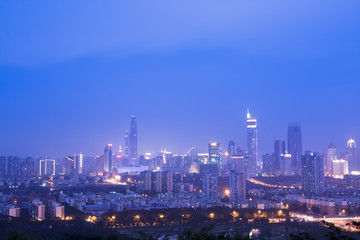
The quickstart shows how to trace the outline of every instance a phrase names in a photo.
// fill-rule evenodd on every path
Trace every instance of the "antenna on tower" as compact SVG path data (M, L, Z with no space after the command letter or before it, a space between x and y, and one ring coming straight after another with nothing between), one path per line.
M250 115L249 108L247 108L247 118L248 120L251 116Z

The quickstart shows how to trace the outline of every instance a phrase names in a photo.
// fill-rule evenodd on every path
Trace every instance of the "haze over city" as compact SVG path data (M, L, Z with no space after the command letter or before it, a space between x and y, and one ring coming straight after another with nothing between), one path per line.
M25 156L50 156L57 157L80 151L88 155L100 154L105 144L124 145L123 138L124 131L129 128L129 118L133 113L138 117L139 140L139 153L156 152L162 149L183 154L192 146L206 151L208 142L217 141L226 144L231 140L246 147L246 108L250 110L259 122L259 153L271 152L274 137L286 140L288 122L301 122L303 132L304 148L323 152L331 141L340 149L345 148L348 138L360 139L358 121L360 114L356 109L359 102L360 50L359 2L337 2L319 1L308 6L309 1L293 2L282 1L262 3L261 9L255 2L230 1L219 6L213 1L198 1L189 9L181 2L168 2L154 1L143 3L110 1L104 5L95 1L86 1L86 10L79 16L79 11L84 8L83 1L71 2L67 8L55 2L45 4L35 1L19 5L10 1L0 3L0 109L3 116L0 121L0 154Z

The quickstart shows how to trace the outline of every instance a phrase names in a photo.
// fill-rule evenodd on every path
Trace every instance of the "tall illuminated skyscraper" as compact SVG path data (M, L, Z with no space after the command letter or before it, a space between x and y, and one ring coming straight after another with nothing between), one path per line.
M330 143L329 147L328 145L328 150L325 163L324 164L324 170L326 174L333 174L333 161L337 159L336 152L336 148L334 144L332 143Z
M300 124L296 123L290 123L288 127L288 152L292 157L292 168L297 169L296 175L300 175L301 173L301 166L302 146L302 139L301 128Z
M258 166L260 163L258 161L258 151L257 147L258 143L257 134L257 119L251 116L248 110L247 115L247 152L248 150L247 157L247 175L250 176L254 176L257 174Z
M220 143L210 143L209 146L209 164L216 165L217 165L218 169L221 169L222 163L221 156L221 147Z
M104 172L111 173L113 169L113 163L112 148L112 144L108 144L105 146L104 153Z
M135 165L137 165L138 150L137 147L138 147L137 142L137 123L135 115L133 115L131 121L130 131L129 140L129 156L130 164L134 166Z
M349 167L349 171L350 173L353 171L359 171L360 169L360 168L357 156L357 149L355 140L351 138L347 143L346 154L346 159L348 162Z

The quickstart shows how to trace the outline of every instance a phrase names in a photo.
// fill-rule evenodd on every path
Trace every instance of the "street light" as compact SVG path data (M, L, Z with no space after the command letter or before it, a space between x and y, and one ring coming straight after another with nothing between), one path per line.
M215 218L215 214L214 213L210 213L209 216L212 220L213 219Z

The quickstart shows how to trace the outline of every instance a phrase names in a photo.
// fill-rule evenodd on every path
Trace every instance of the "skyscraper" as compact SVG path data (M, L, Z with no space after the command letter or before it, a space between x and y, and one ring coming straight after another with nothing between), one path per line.
M300 175L301 173L301 166L302 146L302 141L301 128L300 124L296 123L290 123L288 127L288 152L292 157L292 168L297 169L296 175Z
M286 150L285 149L285 141L281 140L275 140L274 143L274 165L273 165L275 170L279 171L280 169L280 159L281 155L284 155Z
M359 171L359 164L357 160L357 156L356 143L354 139L353 141L352 137L347 143L346 154L346 159L348 162L349 167L349 171L350 173L353 171Z
M257 119L251 116L248 110L247 115L247 152L248 150L247 157L247 175L250 176L254 176L257 174L258 166L259 165L258 161L257 142L258 144L257 135Z
M124 135L125 137L125 144L124 155L127 159L128 158L130 153L129 152L130 147L129 138L129 134L128 130L126 130Z
M326 158L325 167L324 165L324 170L326 174L333 174L333 161L337 159L336 152L336 148L334 144L332 143L330 143L329 147L328 145L328 150Z
M280 175L284 176L288 176L295 175L295 173L296 169L292 168L291 163L292 165L292 157L291 155L286 153L287 154L281 154L279 162L280 169L279 170Z
M246 185L245 174L241 172L237 172L233 171L229 173L229 186L230 196L229 200L233 207L236 207L238 203L246 199Z
M312 194L321 195L324 191L324 166L323 157L321 156L317 153L313 153L309 151L304 152L306 153L302 157L302 175L303 191L307 194Z
M213 165L217 165L218 169L221 169L222 164L221 157L222 157L221 152L221 147L220 143L216 143L214 142L209 144L209 164Z
M231 167L231 157L237 154L237 151L236 146L234 141L230 141L228 145L228 150L226 154L226 166L224 163L224 167L226 167L226 169L230 169Z
M108 144L105 146L104 153L104 172L111 173L113 169L113 165L112 148L112 144Z
M138 148L137 141L137 123L136 118L133 114L131 121L130 131L129 140L129 154L130 164L133 166L138 165L137 162L138 153L137 146Z

